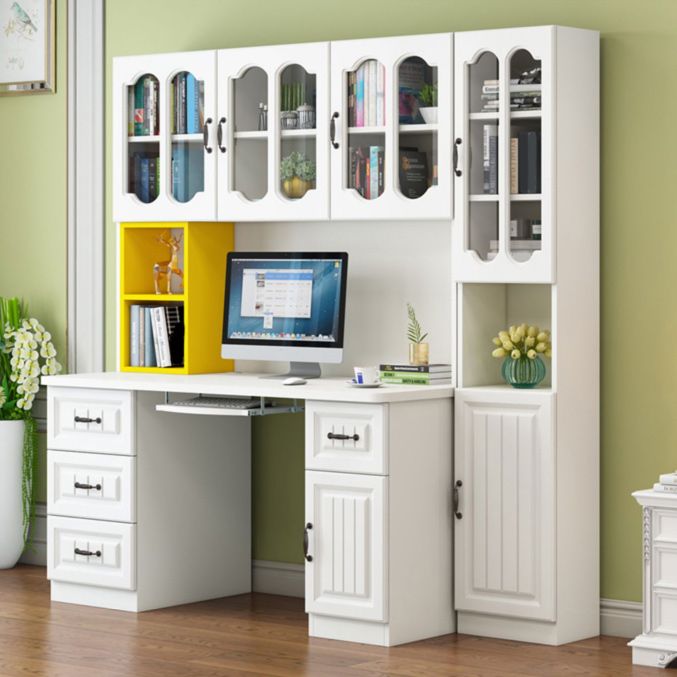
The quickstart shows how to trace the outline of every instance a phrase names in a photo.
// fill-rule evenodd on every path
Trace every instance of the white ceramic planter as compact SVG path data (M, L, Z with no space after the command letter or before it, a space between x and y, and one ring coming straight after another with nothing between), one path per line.
M420 107L419 110L426 124L436 124L438 121L438 107Z
M0 569L12 568L18 561L23 551L23 543L22 524L23 520L22 499L22 459L24 432L24 421L0 421Z

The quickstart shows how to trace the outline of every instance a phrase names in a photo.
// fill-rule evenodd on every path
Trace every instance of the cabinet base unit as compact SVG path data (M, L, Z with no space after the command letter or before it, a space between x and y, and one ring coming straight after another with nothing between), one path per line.
M365 407L329 402L308 402L306 412L306 610L309 614L310 636L390 646L451 633L456 629L452 602L451 447L451 402L447 399L372 405Z
M655 636L651 634L643 634L638 636L628 644L632 649L632 663L636 665L640 665L659 668L665 668L672 667L677 664L677 637L673 636Z

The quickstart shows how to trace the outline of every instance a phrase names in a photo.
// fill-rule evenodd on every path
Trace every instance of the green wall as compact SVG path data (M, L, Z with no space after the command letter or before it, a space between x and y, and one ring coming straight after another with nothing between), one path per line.
M602 34L602 592L608 598L635 600L641 599L640 511L629 496L633 489L649 486L659 472L677 468L677 426L673 424L677 400L672 338L677 332L672 296L677 274L670 262L677 247L672 191L677 179L671 161L673 111L677 109L677 95L672 88L677 65L677 4L672 0L649 0L641 3L624 0L455 0L391 0L324 2L316 0L227 2L223 0L108 0L106 15L107 92L112 56L128 54L556 23L598 29ZM33 308L51 327L61 348L65 345L65 217L65 0L59 0L59 90L56 96L0 99L0 193L2 200L0 264L0 294L18 292L30 300ZM299 417L287 416L257 423L254 432L254 554L256 558L299 562L298 531L302 521L302 425ZM114 368L114 234L110 219L107 225L107 365ZM108 148L110 151L110 115L107 116Z

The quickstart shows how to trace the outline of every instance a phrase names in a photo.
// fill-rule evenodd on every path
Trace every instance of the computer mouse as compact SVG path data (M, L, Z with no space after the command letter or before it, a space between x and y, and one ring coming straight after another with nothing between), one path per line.
M289 378L288 378L283 381L283 385L288 385L286 386L295 385L302 385L307 383L307 380L301 377L291 377Z

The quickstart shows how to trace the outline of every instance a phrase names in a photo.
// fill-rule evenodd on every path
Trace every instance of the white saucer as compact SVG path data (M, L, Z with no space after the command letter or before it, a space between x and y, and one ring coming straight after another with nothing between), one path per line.
M357 388L376 388L381 386L382 384L381 382L371 383L364 383L360 384L353 380L346 381L347 384Z

